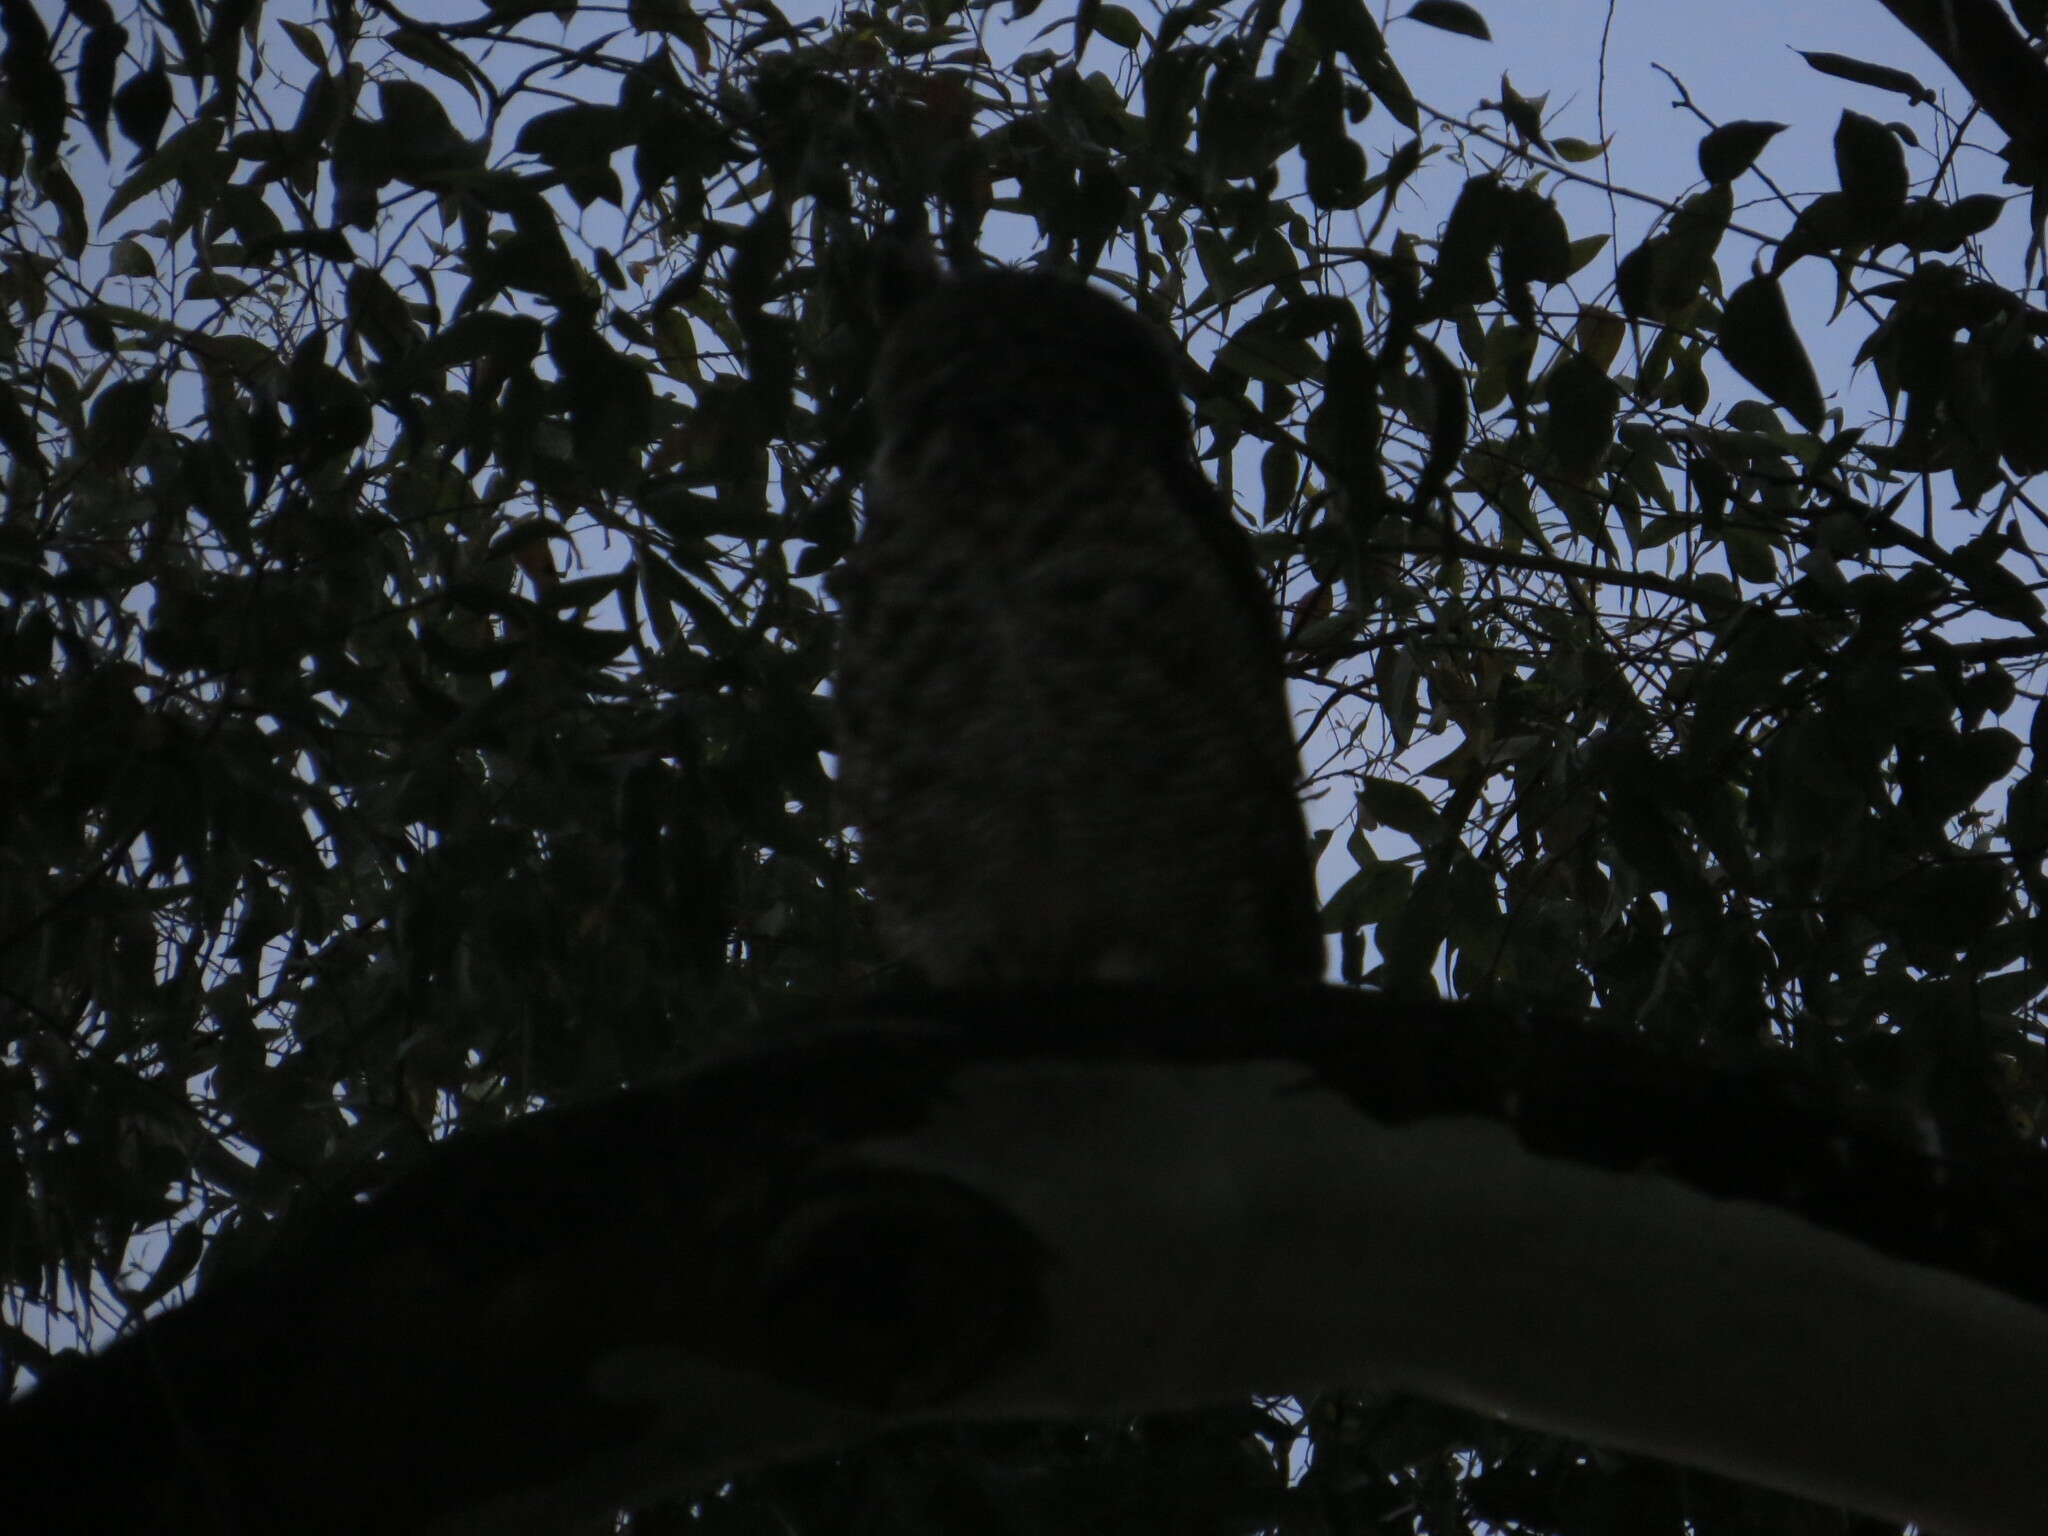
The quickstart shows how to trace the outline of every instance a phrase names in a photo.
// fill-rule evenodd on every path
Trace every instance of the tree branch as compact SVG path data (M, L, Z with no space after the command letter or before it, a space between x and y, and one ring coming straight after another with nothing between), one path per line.
M2014 141L2014 151L2008 157L2026 184L2039 184L2043 155L2048 152L2048 65L2030 50L2026 39L1994 0L1878 0L1882 6L1917 37L1957 77L1979 105Z
M1715 1070L1585 1026L1323 990L1191 995L1116 989L874 1003L662 1087L449 1144L383 1195L44 1384L0 1419L0 1469L19 1530L532 1532L920 1421L1099 1416L1351 1384L1399 1387L1962 1536L2023 1536L2048 1508L2048 1176L2031 1156L1997 1168L1949 1166L1850 1122L1769 1065ZM632 1306L592 1313L608 1290Z

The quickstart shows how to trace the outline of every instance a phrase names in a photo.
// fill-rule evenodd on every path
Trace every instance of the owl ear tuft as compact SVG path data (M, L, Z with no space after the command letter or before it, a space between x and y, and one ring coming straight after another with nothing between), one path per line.
M929 236L920 224L899 218L891 223L871 244L871 303L880 326L886 330L895 320L947 280Z

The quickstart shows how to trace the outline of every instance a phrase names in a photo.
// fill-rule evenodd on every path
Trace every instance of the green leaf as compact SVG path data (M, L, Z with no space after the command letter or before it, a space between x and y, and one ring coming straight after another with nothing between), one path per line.
M1571 338L1575 349L1603 372L1611 365L1626 335L1626 325L1622 318L1601 306L1591 305L1582 308Z
M460 51L433 31L413 26L400 26L386 36L393 51L421 65L460 86L474 102L480 102L475 65Z
M7 40L4 52L10 116L27 127L36 149L35 159L38 167L54 163L63 138L67 105L63 76L52 61L50 32L34 7L17 2L0 7L0 24L4 24Z
M1552 201L1530 186L1504 189L1499 215L1502 280L1511 285L1533 282L1548 286L1564 282L1573 271L1571 241L1565 221Z
M1732 368L1810 431L1819 431L1824 418L1822 397L1812 364L1793 325L1782 289L1774 276L1756 276L1739 286L1726 300L1718 343L1719 350Z
M1376 925L1393 919L1407 904L1412 894L1413 870L1405 863L1361 860L1359 869L1337 890L1323 911L1325 932Z
M1874 220L1890 216L1903 206L1909 185L1903 145L1887 125L1852 111L1843 111L1834 138L1834 153L1841 189L1863 214Z
M138 278L153 278L156 274L156 265L147 248L134 239L124 239L116 243L109 257L109 269L114 275Z
M1360 206L1369 194L1366 175L1368 161L1364 148L1346 136L1324 141L1304 141L1302 148L1305 165L1305 187L1314 205L1320 209L1346 211Z
M1603 368L1574 350L1562 351L1545 379L1545 396L1549 409L1542 435L1562 477L1578 484L1586 484L1598 469L1615 439L1615 419L1622 391Z
M603 104L578 103L534 116L521 127L514 146L516 152L534 155L556 168L579 167L608 160L612 154L633 141L634 125L622 108Z
M1420 845L1427 846L1442 840L1448 830L1428 797L1414 785L1368 774L1358 797L1359 822L1368 831L1384 826L1409 837Z
M385 80L378 83L379 103L382 114L384 169L389 176L414 184L449 171L483 165L483 147L468 140L456 129L439 97L429 88L410 80Z
M138 170L117 188L101 212L101 224L107 223L139 199L177 180L211 202L225 179L227 157L219 149L224 127L217 118L190 122L145 159Z
M1671 318L1671 308L1659 297L1667 285L1660 270L1670 265L1670 242L1667 236L1654 235L1624 256L1617 265L1615 280L1617 298L1627 316L1640 319L1665 320Z
M136 146L139 159L155 150L173 104L172 92L160 49L158 49L150 66L139 72L113 94L112 107L115 124L123 136Z
M75 88L80 112L103 157L111 160L107 128L115 74L129 38L126 28L113 23L110 16L106 22L93 24L81 49L75 75Z
M2007 201L1996 193L1976 193L1959 199L1941 208L1929 222L1927 242L1916 246L1916 250L1955 251L1969 239L1988 230L1999 220Z
M1733 210L1733 196L1728 184L1719 183L1687 199L1674 214L1667 229L1649 239L1623 259L1616 271L1617 292L1625 312L1632 317L1669 322L1690 306L1716 272L1713 257Z
M1917 105L1933 104L1936 95L1915 77L1904 71L1837 54L1794 49L1811 67L1824 74L1905 95Z
M279 25L305 60L318 70L325 70L327 63L325 50L318 32L305 24L281 19Z
M1436 266L1424 304L1429 313L1447 317L1471 305L1484 303L1492 299L1497 291L1489 260L1501 241L1508 192L1492 173L1471 177L1460 190L1439 240Z
M345 233L339 229L314 228L301 230L284 230L252 240L245 253L245 264L251 266L269 266L278 255L288 253L307 253L331 262L346 263L354 260L354 251Z
M1144 27L1134 13L1121 5L1103 4L1096 11L1094 17L1094 29L1097 34L1127 50L1135 50L1145 39Z
M1868 246L1878 235L1867 210L1844 192L1828 192L1815 197L1803 207L1773 257L1772 272L1778 275L1803 255L1854 251Z
M1611 134L1608 139L1596 143L1570 136L1554 138L1550 141L1552 151L1562 160L1568 163L1587 163L1598 159L1607 153L1613 141Z
M1484 41L1491 41L1490 30L1479 11L1460 0L1417 0L1407 14L1407 18L1448 32Z
M57 207L59 218L58 241L66 255L75 260L83 254L89 241L89 228L82 195L63 166L54 164L45 169L42 174L44 194Z
M1325 49L1341 53L1375 98L1385 106L1402 126L1413 132L1419 131L1420 113L1412 93L1387 51L1384 37L1362 0L1302 0L1301 20Z
M1770 140L1785 129L1786 124L1764 121L1736 120L1714 129L1700 140L1697 149L1698 162L1703 176L1710 182L1722 183L1731 182L1750 168Z
M1276 442L1268 446L1261 459L1261 475L1263 498L1260 522L1269 524L1285 514L1292 504L1300 476L1299 460L1293 448L1285 442Z
M182 293L185 300L205 300L225 302L243 298L255 291L254 285L222 270L194 272L188 280Z
M1570 242L1567 276L1575 275L1586 267L1606 246L1610 237L1606 232L1574 239Z
M1319 369L1321 361L1311 346L1301 338L1279 334L1260 316L1244 325L1216 353L1216 363L1260 382L1291 385L1311 376Z
M1507 74L1503 72L1500 83L1501 99L1494 104L1515 133L1522 141L1548 148L1542 129L1543 113L1547 103L1547 94L1535 97L1523 97L1513 86Z

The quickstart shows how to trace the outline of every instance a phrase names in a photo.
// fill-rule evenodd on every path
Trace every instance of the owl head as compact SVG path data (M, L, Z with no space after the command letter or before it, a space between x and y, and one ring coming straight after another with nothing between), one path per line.
M878 260L877 298L884 337L868 395L885 453L931 433L987 438L992 449L1022 433L1034 436L1115 433L1136 452L1152 449L1186 455L1187 421L1175 376L1176 353L1166 332L1106 293L1065 274L994 267L949 274L912 250Z

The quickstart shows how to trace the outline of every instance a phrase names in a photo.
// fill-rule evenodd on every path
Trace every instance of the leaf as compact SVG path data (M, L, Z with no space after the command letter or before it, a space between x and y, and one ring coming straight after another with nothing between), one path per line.
M43 172L43 192L58 211L59 219L58 238L61 247L74 261L84 253L89 239L89 230L82 195L62 165L52 165Z
M412 360L419 367L440 371L488 358L501 373L510 373L526 367L539 351L545 335L542 323L530 316L509 314L497 311L480 310L461 316L428 340Z
M579 470L599 484L621 484L631 468L644 460L645 444L652 431L653 390L646 370L634 361L612 350L593 330L563 320L547 332L549 352L561 375L561 392L567 406Z
M275 374L278 364L277 353L258 337L243 335L208 335L190 339L187 343L195 353L228 369L246 380L266 379ZM117 312L113 317L116 322L143 328L162 324L149 316L137 321L124 320Z
M1112 4L1103 4L1097 10L1094 17L1094 31L1107 40L1127 50L1135 50L1145 38L1143 26L1135 14L1123 6Z
M1381 31L1362 0L1302 0L1301 21L1325 50L1341 53L1370 91L1410 133L1419 131L1420 115L1413 94L1391 59Z
M159 48L150 67L139 72L115 93L112 100L114 123L124 137L137 148L136 164L155 150L173 104L172 90Z
M1481 14L1475 9L1459 0L1416 0L1406 18L1449 32L1491 42L1490 32Z
M2001 217L2006 201L1995 193L1979 193L1964 197L1944 207L1929 221L1927 243L1915 248L1939 251L1954 251L1969 239L1990 229Z
M480 100L476 82L476 68L465 55L435 33L415 26L405 26L394 29L387 37L393 50L460 86L474 102Z
M1588 360L1603 370L1611 364L1625 338L1627 328L1623 319L1603 307L1590 305L1582 308L1573 333L1573 345Z
M141 448L143 437L156 415L156 384L148 377L139 377L115 382L102 390L91 405L83 444L89 457L105 468L131 463Z
M388 175L413 184L458 169L482 165L482 148L465 138L454 126L439 98L429 88L409 80L385 80L378 85Z
M36 427L9 394L0 393L0 443L21 463L42 469L46 463L37 435ZM6 582L0 580L0 591L12 590ZM4 571L6 561L0 561L0 571Z
M536 15L553 14L566 21L575 12L575 0L485 0L486 7L496 24L507 25Z
M2038 346L2022 345L1993 355L1990 366L1995 427L2000 449L2015 473L2023 476L2048 472L2048 433L2042 430L2041 415L2044 402L2048 402L2048 356Z
M1425 509L1448 483L1467 442L1471 403L1464 373L1432 342L1417 336L1410 344L1430 385L1432 414L1428 429L1428 448L1424 462L1417 472L1412 500L1416 510Z
M1729 185L1720 182L1686 200L1675 213L1667 229L1649 239L1623 259L1617 268L1616 286L1624 311L1632 317L1669 322L1687 309L1717 274L1714 255L1732 212L1733 200Z
M158 149L143 158L138 169L114 191L100 215L103 226L140 198L177 179L212 202L219 195L221 176L217 171L209 175L209 160L216 154L224 127L218 118L202 118L185 125Z
M713 68L712 44L709 30L703 20L695 14L686 0L628 0L627 18L637 32L661 31L678 38L691 50L698 72L708 74Z
M1596 144L1576 137L1559 137L1551 140L1551 150L1562 160L1568 163L1584 163L1596 160L1606 154L1612 143L1612 135Z
M1301 147L1305 165L1305 188L1316 208L1329 210L1349 210L1360 206L1368 196L1366 172L1368 159L1362 146L1341 134L1331 139L1304 140Z
M1604 368L1572 349L1562 351L1546 378L1546 399L1550 410L1543 429L1544 444L1550 449L1562 477L1583 486L1595 474L1615 438L1615 418L1621 398L1620 389Z
M1934 93L1912 75L1904 71L1838 54L1794 49L1810 66L1823 74L1905 95L1917 105L1932 104L1936 99Z
M354 260L354 250L344 233L339 229L314 228L301 230L283 230L251 240L245 255L245 264L253 266L270 265L279 254L305 252L333 262L344 263Z
M1567 276L1575 275L1593 261L1608 242L1610 236L1604 232L1579 238L1570 242L1567 271Z
M1697 149L1698 160L1702 174L1710 182L1722 183L1731 182L1750 168L1770 140L1788 125L1774 122L1751 120L1735 120L1717 127L1700 140Z
M1288 385L1297 384L1317 371L1321 363L1312 347L1301 338L1276 334L1270 323L1262 316L1256 317L1238 330L1216 353L1215 363L1261 382Z
M1460 190L1444 226L1426 305L1429 314L1448 316L1469 305L1483 303L1495 297L1496 288L1489 261L1499 243L1507 194L1498 179L1490 174L1471 177Z
M1818 431L1824 419L1823 402L1812 364L1792 322L1782 289L1774 276L1755 276L1728 295L1717 346L1731 367L1775 404L1786 410L1808 431Z
M1261 462L1261 478L1263 497L1260 522L1269 524L1286 513L1293 501L1299 481L1299 463L1293 447L1284 442L1277 442L1268 446Z
M114 275L144 279L154 277L157 271L153 258L145 247L133 238L118 241L109 255L109 269Z
M1572 270L1571 240L1564 220L1553 202L1531 186L1520 186L1503 190L1499 214L1502 280L1511 285L1533 282L1552 285L1564 282Z
M225 302L245 297L255 291L253 284L220 270L194 272L188 279L182 295L186 300L202 300Z
M107 129L115 73L129 36L125 28L116 23L96 27L89 33L81 50L75 74L75 88L81 113L103 157L111 158Z
M1439 814L1425 793L1414 785L1373 775L1365 777L1358 799L1359 824L1368 832L1384 826L1409 837L1419 845L1427 846L1443 840L1447 830Z
M374 267L358 266L349 274L344 289L351 332L366 341L377 355L380 362L391 363L401 359L421 343L424 335L410 307Z
M1372 926L1395 919L1410 900L1414 873L1407 864L1389 862L1368 864L1361 861L1361 866L1333 895L1324 912L1325 925L1336 924L1342 929Z
M1647 240L1621 260L1616 271L1616 288L1625 314L1667 323L1688 308L1715 274L1714 254L1732 212L1733 200L1729 186L1721 182L1686 200L1674 215L1668 228Z
M38 165L56 161L63 137L67 105L63 77L51 58L51 39L46 25L28 0L0 0L0 23L7 37L4 60L10 104L34 141Z
M1500 83L1501 99L1495 104L1509 125L1522 140L1544 148L1549 148L1542 131L1542 117L1549 93L1536 97L1525 97L1515 90L1507 74L1503 72Z
M327 63L325 50L318 32L305 24L282 19L279 24L303 58L317 70L325 70ZM398 46L394 37L393 46Z
M1843 111L1834 138L1835 161L1842 191L1862 213L1874 220L1888 218L1904 205L1909 185L1903 147L1894 133L1883 123L1853 111Z
M533 154L558 170L601 163L633 140L633 126L621 108L602 104L578 103L534 116L521 127L514 146L518 153Z

